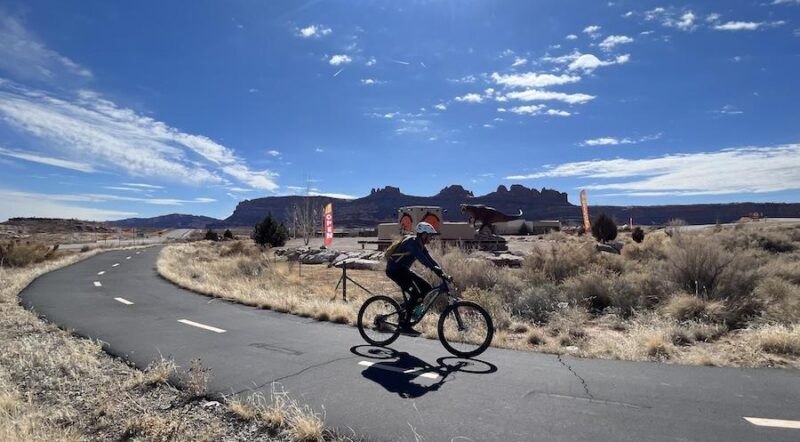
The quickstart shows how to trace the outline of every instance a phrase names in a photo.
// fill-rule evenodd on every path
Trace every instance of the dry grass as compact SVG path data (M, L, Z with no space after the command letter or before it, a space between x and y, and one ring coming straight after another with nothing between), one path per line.
M663 232L649 232L642 244L635 244L624 234L620 240L626 244L621 256L596 252L591 239L558 234L546 235L535 243L519 269L490 266L485 260L456 248L432 247L432 255L455 280L455 288L465 298L478 302L489 311L497 328L493 346L558 353L568 352L581 356L711 365L800 367L800 358L789 352L778 357L750 338L751 334L779 323L789 328L800 321L800 228L759 228L763 231L748 228L692 233L675 228L670 237ZM322 266L299 266L275 260L251 244L242 242L225 245L202 243L170 246L163 251L158 264L159 272L168 279L197 292L224 297L248 304L323 320L353 324L358 308L367 295L359 290L349 295L351 303L340 302L333 291L341 270ZM381 271L348 271L351 276L374 291L400 297L397 288ZM428 338L436 338L436 315L428 315L417 328ZM430 281L437 281L431 273L421 270Z
M39 275L98 253L94 252L65 256L22 268L0 268L0 440L12 442L38 440L69 441L102 440L197 441L224 440L252 440L297 441L294 435L304 434L309 425L298 423L290 433L288 422L279 428L278 434L265 434L240 422L227 414L219 407L204 407L198 396L204 394L209 372L198 361L187 371L182 371L171 361L163 360L153 364L143 372L105 354L98 343L77 337L39 319L19 305L17 294ZM178 388L169 381L173 378L186 380L184 387ZM312 422L319 416L299 406ZM325 432L325 440L335 440L335 435ZM301 417L295 416L295 422L301 422Z

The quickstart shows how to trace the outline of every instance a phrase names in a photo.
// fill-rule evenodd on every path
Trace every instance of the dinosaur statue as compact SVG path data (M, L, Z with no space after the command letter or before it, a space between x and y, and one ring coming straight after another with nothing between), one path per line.
M491 228L491 225L498 222L505 222L519 219L522 217L523 213L522 209L519 209L519 213L514 215L505 214L492 207L488 207L481 204L472 205L468 204L461 204L460 208L462 213L469 217L469 222L481 230L485 227Z

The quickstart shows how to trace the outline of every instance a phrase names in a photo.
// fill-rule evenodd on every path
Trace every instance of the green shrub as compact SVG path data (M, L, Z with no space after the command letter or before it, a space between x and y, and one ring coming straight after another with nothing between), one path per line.
M219 234L210 229L208 229L205 234L204 239L206 240L215 241L219 241L220 239Z
M593 222L591 228L593 237L598 241L605 243L614 240L617 236L618 231L616 223L609 217L602 212Z
M230 229L226 229L223 235L223 238L228 239L234 239L234 236Z
M270 213L263 221L255 225L252 235L252 239L258 244L263 247L280 247L286 244L288 237L288 233L284 225L277 222Z
M633 230L631 234L631 237L633 241L637 243L641 243L644 239L645 238L645 234L643 230L639 227L638 226L633 229Z

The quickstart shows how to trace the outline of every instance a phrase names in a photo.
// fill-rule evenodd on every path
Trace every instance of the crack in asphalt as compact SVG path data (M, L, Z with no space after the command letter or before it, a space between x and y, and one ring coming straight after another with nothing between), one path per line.
M585 392L587 396L591 399L595 399L589 390L587 382L579 375L577 373L573 368L562 359L562 355L558 354L557 357L558 362L566 368L580 381Z
M243 393L247 391L254 391L262 388L267 385L301 375L307 371L337 362L349 359L355 359L355 356L349 356L345 357L338 358L317 364L314 364L304 368L296 372L259 384L252 388L246 388L232 393L233 395L237 395Z

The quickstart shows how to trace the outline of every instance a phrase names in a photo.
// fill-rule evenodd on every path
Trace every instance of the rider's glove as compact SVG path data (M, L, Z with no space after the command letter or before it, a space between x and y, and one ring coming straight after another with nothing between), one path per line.
M452 276L448 274L444 273L442 273L441 278L445 280L445 281L452 282L453 280Z

